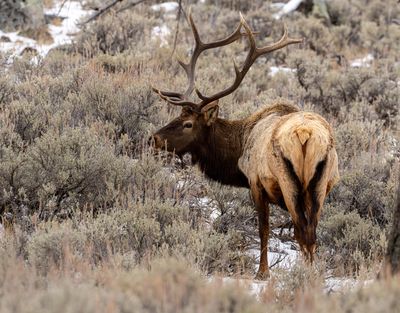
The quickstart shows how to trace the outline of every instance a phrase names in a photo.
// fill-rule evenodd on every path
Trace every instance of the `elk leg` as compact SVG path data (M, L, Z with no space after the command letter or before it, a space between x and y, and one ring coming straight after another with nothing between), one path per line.
M257 186L252 186L251 189L252 197L255 203L256 209L258 213L259 230L260 244L260 258L259 269L257 273L256 278L257 279L263 280L269 277L268 254L268 248L269 226L269 207L264 196L263 190Z

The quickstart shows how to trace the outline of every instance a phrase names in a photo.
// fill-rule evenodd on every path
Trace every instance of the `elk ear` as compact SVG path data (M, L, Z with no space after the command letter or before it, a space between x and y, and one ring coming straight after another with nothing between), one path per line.
M207 110L204 110L204 116L207 126L209 126L213 123L215 122L215 121L218 117L219 108L218 104L218 100L213 102L209 105L208 104L208 108L204 108Z

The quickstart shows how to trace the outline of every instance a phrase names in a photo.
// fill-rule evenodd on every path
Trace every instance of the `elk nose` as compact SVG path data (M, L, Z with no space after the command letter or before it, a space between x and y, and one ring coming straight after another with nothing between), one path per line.
M160 137L160 136L155 134L155 135L150 136L149 141L148 139L148 144L150 145L154 145L154 147L158 148L162 148L162 141Z

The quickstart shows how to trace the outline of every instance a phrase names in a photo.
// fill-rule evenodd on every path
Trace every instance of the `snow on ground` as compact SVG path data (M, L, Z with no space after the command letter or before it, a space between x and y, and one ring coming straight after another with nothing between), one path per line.
M274 269L278 268L287 270L291 268L300 257L300 253L297 249L292 242L283 242L276 238L270 238L268 244L268 258L269 266ZM248 253L252 256L257 260L256 267L258 267L258 262L260 255L260 250L258 246L256 248L250 249Z
M217 218L221 216L221 214L216 206L213 200L206 196L204 197L202 197L197 200L198 201L197 203L200 208L205 210L209 210L210 212L209 219L212 224Z
M2 224L0 222L0 239L4 234L4 228Z
M274 76L275 75L279 72L291 73L296 72L296 70L291 68L279 66L270 66L270 70L268 75L270 76Z
M324 290L326 293L339 292L342 290L347 289L352 289L357 285L360 283L357 280L349 278L344 278L332 277L330 278L326 278L325 281L325 286Z
M390 137L389 140L391 144L391 148L388 153L388 156L392 158L396 158L399 162L400 160L400 146L399 142L396 138L392 137ZM400 85L400 80L398 83L399 87Z
M350 63L351 68L352 67L370 67L372 62L373 62L374 58L372 54L367 54L365 57L352 60ZM278 66L270 66L270 71L268 75L273 76L280 72L291 73L297 72L296 71L296 69L293 69L288 67ZM400 84L400 81L397 83Z
M88 15L94 11L84 9L79 1L67 1L65 2L57 2L51 9L45 9L45 15L54 15L63 19L59 26L48 24L49 31L54 41L52 44L38 44L35 40L21 36L16 32L11 32L7 33L0 30L0 37L3 36L10 38L10 42L0 42L0 51L7 53L11 53L14 57L20 55L25 48L32 48L36 50L40 56L45 56L52 48L72 42L73 37L79 30L77 23L84 17Z
M297 8L303 0L290 0L289 2L282 6L281 10L273 15L273 16L275 19L279 19L283 16L297 9Z
M220 277L211 277L207 280L210 282L219 282L222 284L229 284L237 286L243 288L247 290L249 294L254 296L258 299L260 299L262 295L267 289L272 287L269 284L269 280L262 281L249 278ZM323 288L324 293L328 294L333 293L342 293L350 291L367 285L373 282L373 280L358 280L351 278L330 277L325 279L324 290ZM277 281L275 288L281 289L285 288L281 281ZM269 271L273 279L274 274L273 271Z
M156 11L160 11L162 10L165 12L169 12L174 11L178 8L179 4L176 2L162 2L164 3L156 4L151 6L152 10Z
M371 54L367 54L365 57L353 60L350 64L351 67L370 67L371 64L374 59L373 55Z
M268 287L268 281L255 280L251 279L238 278L228 277L214 277L209 281L219 281L223 284L229 284L241 287L248 290L249 294L252 295L256 296L256 298L260 298L260 296L264 290Z
M370 67L372 62L373 62L374 58L372 54L367 54L365 57L352 60L350 63L351 68L352 67ZM273 76L280 72L291 73L297 72L296 71L296 69L293 69L288 67L278 66L270 66L270 71L268 75ZM400 81L397 83L400 84Z
M283 242L275 238L271 238L268 243L269 247L268 260L269 258L269 264L275 268L290 269L296 261L300 256L300 252L294 247L292 242Z
M165 19L175 19L176 17L177 10L179 6L180 5L176 2L162 2L164 3L156 4L151 6L151 9L156 12L162 12ZM152 39L161 41L160 42L160 46L164 46L169 44L167 39L170 34L171 34L171 30L169 28L166 24L163 24L159 26L156 26L153 28L151 33Z
M168 45L168 41L167 39L170 34L171 34L171 30L164 24L165 25L157 26L156 26L153 28L151 33L152 39L161 41L160 42L160 47L163 46Z
M9 42L5 42L1 41L0 44L0 51L6 53L11 53L15 55L20 55L25 48L30 47L35 47L36 49L36 41L25 37L19 36L17 32L9 32L7 33L0 30L0 37L6 37L10 40Z

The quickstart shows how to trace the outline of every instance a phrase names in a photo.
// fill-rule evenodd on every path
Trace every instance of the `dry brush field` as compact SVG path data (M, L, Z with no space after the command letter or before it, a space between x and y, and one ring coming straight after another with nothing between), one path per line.
M293 12L283 18L292 37L306 37L304 44L291 46L257 60L236 92L220 101L221 117L232 119L242 118L281 98L324 116L335 130L341 180L326 200L317 233L318 245L316 260L312 266L305 264L300 256L289 261L290 253L297 255L297 247L286 225L289 220L289 214L277 207L271 208L273 252L271 276L256 293L250 291L259 253L256 214L247 189L225 187L209 181L186 158L180 160L156 153L146 144L150 134L179 114L179 109L165 104L152 92L151 85L166 89L184 89L187 80L174 55L188 59L193 41L191 31L183 16L180 23L175 54L173 50L177 23L176 11L154 10L155 1L148 1L119 12L124 3L82 27L72 43L52 50L43 58L28 54L13 59L8 53L0 53L0 213L3 226L0 230L0 312L391 312L400 307L400 278L376 280L385 251L397 191L400 153L400 5L397 0L333 0L328 2L329 20L324 14L306 9ZM270 1L245 1L239 0L201 1L183 0L185 11L190 5L202 37L210 41L226 36L237 24L240 10L257 35L260 44L279 38L282 32L282 21L274 18ZM247 45L242 41L207 53L198 60L197 81L201 90L209 93L229 85L234 74L231 57L242 63ZM82 2L88 8L104 5L102 1L90 0ZM330 288L328 282L339 282L340 288Z

